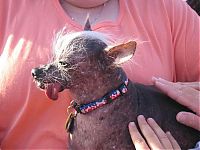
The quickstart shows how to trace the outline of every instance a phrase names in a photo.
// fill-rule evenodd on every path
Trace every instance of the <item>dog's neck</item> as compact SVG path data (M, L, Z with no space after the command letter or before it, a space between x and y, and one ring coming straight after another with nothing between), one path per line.
M113 70L109 74L105 74L101 76L99 75L98 75L94 77L85 79L77 85L70 90L73 93L76 103L80 104L84 104L89 103L95 100L100 98L112 90L117 88L120 84L122 84L125 79L126 79L126 75L124 71L120 68L117 68Z

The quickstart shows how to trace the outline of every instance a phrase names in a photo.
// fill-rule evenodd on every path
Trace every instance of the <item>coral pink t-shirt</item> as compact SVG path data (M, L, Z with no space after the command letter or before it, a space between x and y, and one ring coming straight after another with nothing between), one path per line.
M47 0L22 0L18 1L12 0L0 0L0 136L1 148L5 149L8 148L29 148L27 149L41 148L64 149L67 144L67 135L65 131L64 126L67 115L67 108L70 98L69 94L65 91L59 94L59 99L56 101L52 101L47 98L44 93L36 87L31 75L31 69L47 62L51 59L52 52L51 47L53 38L56 32L67 26L67 31L82 31L83 27L76 23L65 13L57 0L45 1ZM199 26L199 18L197 14L187 6L187 4L181 0L120 0L120 9L118 18L115 22L107 21L99 23L91 28L95 31L111 34L115 40L122 38L126 39L131 37L137 39L139 42L134 58L123 66L129 78L134 81L150 85L152 76L161 77L171 81L195 81L199 80Z

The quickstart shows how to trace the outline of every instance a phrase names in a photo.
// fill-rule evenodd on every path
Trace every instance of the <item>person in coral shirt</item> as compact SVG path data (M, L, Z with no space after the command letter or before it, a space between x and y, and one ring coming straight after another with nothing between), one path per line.
M68 32L75 32L82 31L86 16L89 12L93 31L99 32L112 35L114 41L132 39L136 39L139 41L134 59L123 65L128 77L133 81L145 84L152 84L152 77L154 76L163 78L169 81L178 82L190 82L199 80L199 69L198 65L199 61L199 17L186 3L181 0L156 0L152 1L140 0L97 0L93 1L87 0L59 0L54 0L48 1L42 0L38 1L26 0L17 1L9 0L1 0L0 3L0 92L0 141L2 149L13 149L17 148L26 149L46 148L59 149L63 149L67 147L67 137L64 126L67 115L66 109L68 106L71 98L67 91L60 93L57 101L52 101L47 98L43 91L38 90L33 81L31 74L31 69L39 65L50 61L52 57L52 42L56 33L65 27Z

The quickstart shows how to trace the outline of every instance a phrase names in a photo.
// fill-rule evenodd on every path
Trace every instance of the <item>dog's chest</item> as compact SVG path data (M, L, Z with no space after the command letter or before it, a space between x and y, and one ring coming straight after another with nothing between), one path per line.
M72 135L71 134L70 144L73 150L74 149L81 149L90 150L99 149L97 150L104 149L118 149L116 150L124 149L124 150L133 148L133 144L132 144L128 130L128 123L132 120L130 116L134 116L134 112L132 110L130 104L125 111L123 108L123 112L121 107L115 107L115 111L109 111L105 114L97 115L94 117L93 115L89 116L85 115L78 115L76 119L75 118L74 131Z

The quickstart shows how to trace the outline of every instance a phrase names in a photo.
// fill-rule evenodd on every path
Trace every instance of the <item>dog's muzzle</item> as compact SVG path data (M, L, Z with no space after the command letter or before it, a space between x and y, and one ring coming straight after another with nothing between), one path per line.
M36 68L32 69L31 73L38 88L39 87L41 89L45 90L45 92L48 98L52 99L53 100L57 100L58 98L58 93L64 90L64 87L59 83L51 80L45 79L46 73L42 70L45 68Z

